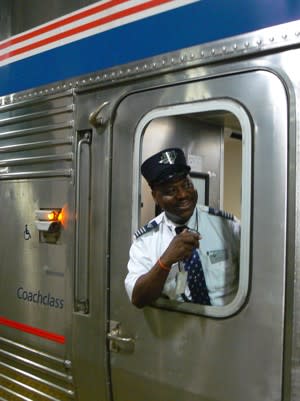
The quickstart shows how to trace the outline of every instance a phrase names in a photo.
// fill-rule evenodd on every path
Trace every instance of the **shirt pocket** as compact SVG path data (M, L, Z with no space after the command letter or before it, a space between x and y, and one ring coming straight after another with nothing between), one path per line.
M226 249L224 250L218 250L208 251L205 256L206 262L205 276L207 285L210 290L214 291L223 290L231 288L236 280L236 266L232 257L231 251Z

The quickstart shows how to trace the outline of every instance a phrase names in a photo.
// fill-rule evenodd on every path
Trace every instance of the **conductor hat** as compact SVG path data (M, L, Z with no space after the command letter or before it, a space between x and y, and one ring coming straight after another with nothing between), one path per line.
M186 176L189 172L191 168L187 164L185 156L183 151L179 148L167 148L155 154L149 158L144 161L141 167L142 174L147 181L150 186L161 184L178 177Z

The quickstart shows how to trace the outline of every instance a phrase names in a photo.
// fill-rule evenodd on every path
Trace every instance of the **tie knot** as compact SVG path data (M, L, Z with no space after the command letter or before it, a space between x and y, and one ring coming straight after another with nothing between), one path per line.
M183 226L179 226L175 227L175 230L176 234L180 234L183 230L189 228L185 225L181 225Z

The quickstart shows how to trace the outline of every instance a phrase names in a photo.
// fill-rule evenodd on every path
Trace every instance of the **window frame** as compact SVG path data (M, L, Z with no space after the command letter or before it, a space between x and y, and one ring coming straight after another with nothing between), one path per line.
M250 271L251 209L251 203L252 195L251 191L252 167L252 124L249 116L245 108L238 102L233 99L225 98L219 98L189 103L170 105L159 107L150 111L143 116L139 122L136 128L134 140L133 163L132 180L133 178L132 207L132 223L131 221L132 234L139 228L139 212L140 202L141 180L140 167L142 162L141 157L142 144L144 132L151 121L160 118L213 112L224 111L233 114L240 124L242 133L242 173L241 177L242 191L241 214L240 261L238 290L236 296L229 304L222 306L209 306L182 302L160 298L152 305L156 307L190 314L203 315L218 318L225 318L235 314L240 310L246 301L249 289Z

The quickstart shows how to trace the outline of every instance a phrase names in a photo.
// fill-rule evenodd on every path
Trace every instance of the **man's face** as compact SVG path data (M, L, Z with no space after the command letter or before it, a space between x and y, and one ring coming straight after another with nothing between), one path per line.
M176 179L166 183L153 187L152 191L152 195L154 199L158 204L166 213L170 219L176 223L182 224L186 222L191 216L196 205L198 196L196 191L190 178L191 177L187 177Z

